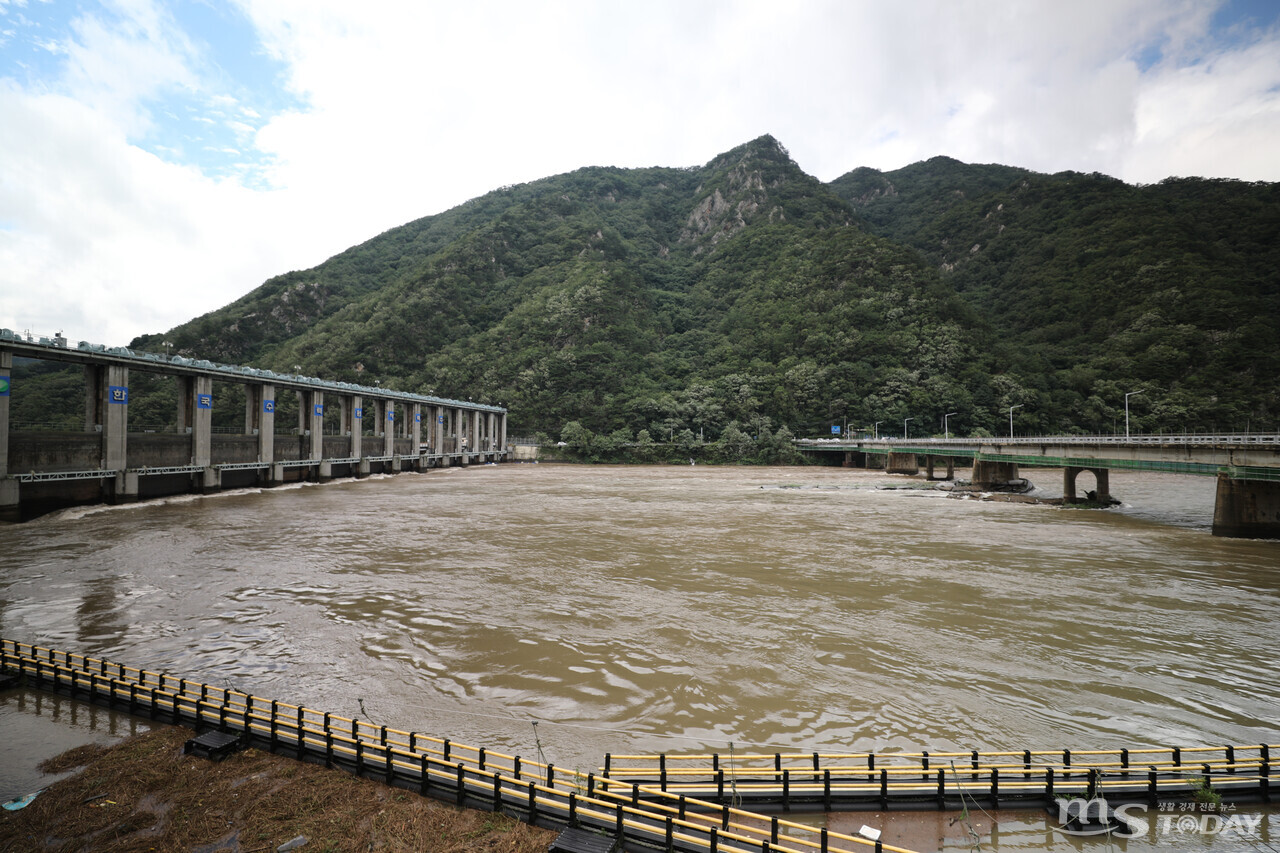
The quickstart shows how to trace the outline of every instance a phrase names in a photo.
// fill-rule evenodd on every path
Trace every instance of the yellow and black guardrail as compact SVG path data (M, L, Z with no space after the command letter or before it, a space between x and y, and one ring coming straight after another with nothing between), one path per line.
M1097 750L1048 750L893 753L813 753L658 755L607 755L600 774L607 778L675 795L721 802L729 800L771 809L814 808L828 810L933 806L942 809L980 805L993 807L1051 805L1056 797L1105 797L1111 802L1144 802L1154 806L1163 801L1185 801L1210 791L1228 802L1270 802L1274 769L1270 757L1277 744L1239 746Z
M621 782L606 775L582 774L429 735L398 730L187 679L6 639L0 639L0 670L22 675L30 685L174 724L239 734L246 744L347 771L470 808L499 811L542 827L574 826L599 831L617 839L625 850L694 851L761 851L765 853L868 853L912 853L902 848L766 815L647 784Z
M579 826L613 835L627 850L800 852L867 851L911 852L889 845L777 817L788 812L907 808L1042 807L1058 797L1105 797L1110 803L1186 801L1210 792L1228 802L1271 802L1273 744L1073 751L1048 750L893 753L739 753L608 755L598 773L584 774L422 733L402 731L226 688L6 639L0 641L0 670L20 674L36 686L179 725L238 733L248 745L341 769L463 806L503 812L540 826Z

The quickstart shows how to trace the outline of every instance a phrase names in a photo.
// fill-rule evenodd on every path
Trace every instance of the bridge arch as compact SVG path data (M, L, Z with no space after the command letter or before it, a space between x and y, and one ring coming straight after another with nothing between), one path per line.
M1064 481L1063 488L1064 502L1069 503L1083 502L1089 499L1079 497L1077 487L1077 478L1080 473L1086 471L1093 475L1095 482L1094 496L1092 500L1103 503L1108 503L1112 500L1109 488L1109 469L1100 467L1080 467L1066 466L1064 470Z

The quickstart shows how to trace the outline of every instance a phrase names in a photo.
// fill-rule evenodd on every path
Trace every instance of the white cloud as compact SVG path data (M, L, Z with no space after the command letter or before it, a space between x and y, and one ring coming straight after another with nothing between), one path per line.
M1133 181L1155 182L1171 174L1227 177L1238 176L1280 181L1280 163L1275 153L1280 145L1280 45L1272 40L1208 57L1193 66L1159 68L1142 91L1136 107L1137 130L1133 144L1126 153L1124 176Z
M1170 173L1280 180L1280 159L1270 156L1280 135L1280 42L1274 29L1217 38L1208 32L1216 4L1178 0L992 3L964 0L877 3L720 0L604 4L579 0L462 3L324 0L238 0L266 51L284 64L292 109L266 115L207 74L207 46L152 0L111 0L111 14L84 13L60 40L62 78L0 85L0 322L117 343L145 331L160 331L232 300L271 275L316 263L382 230L497 188L589 165L695 165L767 131L781 140L804 169L826 181L862 164L889 169L938 154L1044 170L1103 171L1131 181L1157 181ZM221 165L246 178L265 161L265 180L248 185L199 173L197 163L165 162L137 147L137 139L178 119L201 122L226 134L189 142L191 157L209 149L242 162ZM195 93L204 113L170 108L161 98L171 91ZM183 154L182 133L176 131L150 145L173 159Z
M118 344L145 330L160 330L229 302L247 290L244 281L260 281L285 260L260 238L275 225L275 198L259 196L234 184L211 182L193 170L169 164L129 144L120 130L100 113L66 96L27 96L10 86L0 86L0 150L5 151L4 182L0 190L0 221L19 225L0 232L0 288L4 295L0 325L46 332L65 330L69 335Z

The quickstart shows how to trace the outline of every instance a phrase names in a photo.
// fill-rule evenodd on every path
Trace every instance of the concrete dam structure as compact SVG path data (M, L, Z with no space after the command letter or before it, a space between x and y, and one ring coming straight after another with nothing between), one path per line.
M19 521L62 507L102 502L119 503L167 495L345 477L508 460L506 408L297 375L82 343L72 348L63 337L33 339L0 328L0 520ZM15 357L82 365L85 379L83 431L38 429L10 430L10 403L22 391L13 387L12 373ZM130 431L130 372L172 377L177 389L176 427L169 431ZM232 434L214 431L215 382L240 386L244 397L243 430ZM288 394L296 400L296 426L284 424L278 406Z

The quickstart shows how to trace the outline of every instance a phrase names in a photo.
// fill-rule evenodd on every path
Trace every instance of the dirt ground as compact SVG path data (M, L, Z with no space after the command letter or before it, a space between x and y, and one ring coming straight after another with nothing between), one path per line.
M181 753L184 742L194 735L190 729L163 726L110 746L90 745L73 749L42 764L41 771L53 773L81 767L77 774L53 783L21 811L0 810L0 853L149 853L153 851L187 851L191 853L268 853L301 836L307 842L292 848L301 853L365 853L490 851L496 853L544 853L556 835L504 816L453 807L339 771L252 749L231 755L219 763Z

